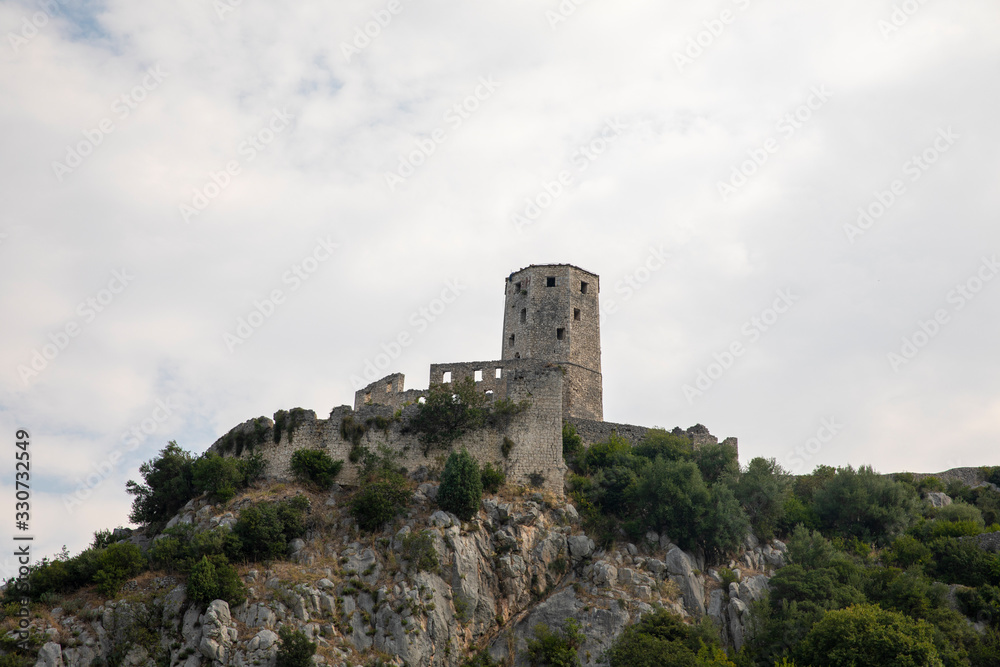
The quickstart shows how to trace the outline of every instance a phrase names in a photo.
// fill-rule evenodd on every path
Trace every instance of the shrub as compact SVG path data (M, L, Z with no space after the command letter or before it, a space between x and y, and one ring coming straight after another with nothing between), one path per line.
M402 541L401 554L417 572L423 571L437 572L439 568L439 562L438 555L434 547L434 540L429 530L423 530L419 532L410 533L403 537Z
M141 485L132 480L127 481L126 488L128 494L135 496L129 518L132 522L149 526L166 522L195 495L192 473L193 458L190 453L180 448L175 441L171 441L160 453L159 457L142 464L139 469L145 483Z
M501 452L504 458L509 458L510 454L514 447L515 443L508 437L504 436L501 446Z
M443 471L437 497L437 503L443 509L453 513L460 518L467 521L473 518L478 511L482 498L483 486L478 463L464 448L461 452L454 452L449 455Z
M286 625L279 629L280 644L276 657L275 667L312 667L312 659L317 647L315 643L309 641L308 637L301 631L292 629Z
M506 483L506 476L504 472L498 468L495 468L491 463L487 463L481 470L481 478L483 490L490 493L497 493L502 486Z
M361 441L367 430L367 426L363 423L354 421L353 416L349 414L342 417L340 425L340 434L343 439L352 443L355 449L360 447Z
M824 529L831 530L847 537L856 537L865 541L887 542L906 529L916 514L917 496L912 487L879 475L870 467L862 467L856 470L850 467L837 469L836 474L822 485L814 494L814 507Z
M942 665L933 641L933 627L925 621L917 621L899 613L882 609L874 605L855 605L842 610L831 611L815 624L795 651L797 661L817 667L851 665L858 667L909 667Z
M634 448L633 454L652 460L661 456L668 460L689 460L693 458L694 450L691 439L685 435L676 435L661 429L650 429L646 434L640 444Z
M985 526L982 512L976 507L963 502L955 502L937 510L933 516L939 521L958 522L971 522L981 527Z
M229 564L225 556L219 555L210 558L205 556L192 567L187 583L187 597L197 604L206 604L216 599L224 599L231 607L240 604L246 600L247 590L234 567Z
M593 444L584 451L581 466L584 472L595 472L599 469L619 465L631 465L633 456L631 443L614 432L607 441Z
M343 466L343 460L333 460L326 451L317 450L301 449L294 452L291 458L290 467L297 479L301 481L313 483L322 489L326 489L330 487Z
M245 475L237 459L229 457L223 457L213 452L208 452L193 462L192 467L192 477L193 485L196 491L209 494L216 501L226 501L232 498L243 485Z
M146 561L139 547L131 543L124 542L113 544L100 551L97 561L97 570L93 577L94 582L98 584L98 591L109 598L115 596L124 582L142 572L146 565Z
M758 457L751 460L747 468L743 470L734 486L734 491L745 511L755 534L762 539L767 540L773 538L777 529L783 518L785 503L790 490L790 479L788 473L774 460Z
M276 503L263 503L249 507L243 510L232 531L238 540L232 549L226 550L251 560L263 560L282 557L287 554L289 541L304 534L305 530L303 518L309 501L303 496L298 496L293 499Z
M404 510L412 496L412 490L407 479L396 471L383 471L368 477L352 500L351 513L362 530L372 532L379 529L386 523L392 520Z
M569 459L576 456L582 448L582 439L578 434L574 426L570 423L564 421L562 428L562 451L564 459Z
M243 475L242 486L246 487L263 478L265 474L268 465L266 459L259 453L254 453L250 456L239 460L240 469Z
M528 639L527 646L529 662L532 667L580 667L578 651L585 638L580 629L579 623L573 618L567 618L562 629L554 633L544 624L537 624L534 629L534 639Z
M408 427L419 434L426 455L434 447L446 447L466 433L482 427L485 423L489 411L485 395L476 388L474 380L467 376L462 382L432 385L424 403L418 404L418 410L410 420Z

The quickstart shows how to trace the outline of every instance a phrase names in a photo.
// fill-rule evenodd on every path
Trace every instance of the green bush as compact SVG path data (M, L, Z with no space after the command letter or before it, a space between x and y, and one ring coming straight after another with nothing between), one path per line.
M775 460L758 457L751 460L746 469L742 471L734 486L734 492L746 512L753 532L761 539L768 540L772 539L783 519L785 506L790 491L791 481L789 475Z
M425 454L434 448L445 448L466 433L478 429L485 425L489 409L486 403L485 394L476 388L474 380L467 376L462 382L432 385L424 403L419 403L417 413L409 421L408 428L418 433L424 446Z
M865 541L889 542L912 523L916 514L918 499L916 492L909 486L878 474L870 467L862 467L856 470L847 467L837 469L835 476L826 481L814 494L814 507L823 528L846 537L856 537Z
M192 467L193 488L200 493L207 493L214 502L224 502L232 498L243 485L244 479L244 472L240 465L239 460L231 457L223 457L213 452L208 452L193 462Z
M733 665L719 648L718 633L712 626L687 625L676 616L661 608L650 614L644 615L639 622L627 627L606 653L609 667L696 667L712 665Z
M933 516L939 521L954 522L969 522L974 523L981 527L985 526L982 512L976 507L963 502L955 502L944 507L937 509Z
M439 568L439 561L432 534L427 529L417 532L411 532L402 538L401 556L411 564L409 565L418 572L422 571L437 572Z
M562 427L562 452L564 459L569 460L576 456L581 450L583 446L582 439L578 434L575 428L571 423L564 421Z
M140 574L145 568L146 560L138 546L127 542L113 544L102 550L97 558L97 570L93 577L94 582L98 585L98 591L107 597L115 596L125 581Z
M166 522L196 494L193 484L193 456L181 448L172 440L160 453L159 457L142 464L139 469L145 483L141 485L132 480L127 481L126 492L134 496L130 518L132 522L154 527Z
M288 625L279 629L280 644L276 657L275 667L312 667L312 659L317 647L315 643L309 641L307 636L301 631L291 629Z
M580 667L580 660L577 652L585 638L580 629L579 623L573 618L567 618L562 629L556 632L551 631L545 624L537 624L534 629L534 638L527 641L527 648L529 663L532 667Z
M506 477L505 473L488 462L481 470L481 479L483 490L489 493L496 494L506 482Z
M351 513L362 530L374 532L403 512L412 497L412 490L408 481L402 474L392 471L382 471L367 478L352 500Z
M841 667L848 664L857 667L930 667L943 665L933 642L933 627L925 621L918 621L896 612L884 610L874 605L856 605L845 609L828 612L819 622L815 624L795 651L798 662L816 667Z
M233 566L229 564L225 556L219 555L210 558L205 556L192 567L187 582L187 597L197 604L206 604L216 599L223 599L231 606L235 606L245 601L247 597L247 589Z
M633 454L652 460L661 457L669 461L690 460L694 457L694 449L691 439L686 435L673 434L661 429L650 429L644 437L641 443L634 448Z
M341 437L345 440L351 442L354 448L360 447L362 438L367 431L367 426L363 423L354 421L353 415L347 414L342 417L339 429ZM355 462L352 458L352 462Z
M442 509L453 513L461 519L467 521L472 519L477 513L482 499L483 486L478 463L464 448L461 452L454 452L450 454L446 462L437 496L437 503Z
M241 513L232 531L238 541L238 549L236 554L252 561L265 560L283 557L287 554L289 541L305 534L304 516L309 500L303 496L297 496L288 501L263 503L246 508Z
M340 472L343 465L343 460L334 460L324 451L319 450L299 449L293 453L290 463L291 470L300 481L313 483L322 489L328 489L333 483L335 478Z

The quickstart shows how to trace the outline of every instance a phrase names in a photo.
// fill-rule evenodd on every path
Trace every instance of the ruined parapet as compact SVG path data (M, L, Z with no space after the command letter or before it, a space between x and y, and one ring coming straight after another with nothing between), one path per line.
M651 429L647 427L586 419L575 417L569 417L565 420L573 425L581 439L584 446L590 446L599 442L606 442L613 433L626 440L634 446L640 444ZM710 444L718 444L718 438L709 433L708 428L698 424L686 430L674 428L671 433L688 437L695 448ZM734 437L728 437L721 443L731 446L738 451L738 440Z
M363 388L355 392L354 408L357 410L366 405L380 405L389 406L397 409L411 403L415 403L421 397L426 396L426 390L404 390L405 375L401 373L394 373L375 381Z

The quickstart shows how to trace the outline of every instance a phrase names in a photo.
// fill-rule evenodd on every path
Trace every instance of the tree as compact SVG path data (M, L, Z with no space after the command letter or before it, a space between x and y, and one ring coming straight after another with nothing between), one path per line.
M878 474L870 467L866 466L855 470L849 466L837 469L836 474L814 493L814 507L824 529L834 531L846 537L856 537L865 541L887 542L906 529L916 514L918 499L915 491L909 486Z
M449 455L443 471L437 497L437 502L442 509L453 513L461 519L467 521L472 519L477 513L482 499L483 487L480 471L477 461L464 448L461 452L454 452Z
M545 624L538 624L534 629L534 639L528 639L527 644L529 662L532 667L580 667L580 661L578 651L585 638L580 629L579 623L573 618L567 618L562 629L556 632L551 631Z
M646 528L665 531L683 548L688 549L694 547L701 534L702 523L710 498L710 494L695 463L688 461L669 461L660 457L643 470L632 494L631 505Z
M446 447L466 433L484 426L489 412L485 394L476 388L474 380L467 376L462 382L432 385L429 390L425 402L418 405L418 411L410 420L408 428L418 432L425 448L425 454L435 447Z
M784 506L790 490L790 479L788 474L773 458L769 459L758 457L751 460L746 469L742 471L734 487L735 494L745 509L754 533L763 540L773 539L776 530L784 515Z
M175 441L171 441L160 453L159 457L142 464L139 469L145 483L141 485L130 479L126 485L127 493L134 496L130 518L132 522L149 526L166 522L195 495L192 470L193 458L191 454L181 448Z
M795 651L798 662L819 667L851 665L858 667L937 667L943 665L933 641L934 627L925 621L918 621L896 612L884 610L875 605L863 604L829 612L815 624Z
M383 471L367 478L352 500L351 509L352 516L357 520L359 527L363 530L371 532L378 530L386 523L392 520L404 510L412 497L412 489L404 476L395 471Z
M239 464L238 459L220 456L214 452L208 452L192 462L192 480L194 489L199 492L207 493L216 501L226 501L232 498L243 485L244 479L244 473Z
M312 667L312 658L316 651L317 645L309 640L307 636L300 630L293 630L288 626L284 626L279 629L280 644L276 656L275 667Z

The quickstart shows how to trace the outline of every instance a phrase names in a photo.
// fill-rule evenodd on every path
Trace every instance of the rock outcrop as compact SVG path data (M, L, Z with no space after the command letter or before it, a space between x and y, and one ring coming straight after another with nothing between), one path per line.
M485 498L477 519L466 523L434 506L437 485L423 482L403 526L387 535L361 536L345 511L340 491L311 498L311 512L323 516L322 526L291 545L290 560L240 571L249 590L248 601L232 608L222 599L201 606L188 601L181 577L146 575L127 584L126 598L97 605L76 601L34 620L34 631L49 636L38 653L38 667L88 667L98 663L137 667L146 665L272 667L279 645L278 630L285 626L300 630L318 644L316 663L332 665L366 664L373 653L413 667L454 666L480 649L523 666L526 646L539 623L557 629L569 618L577 619L586 638L579 655L584 666L598 665L602 655L627 625L661 605L692 621L707 615L717 624L724 642L739 649L746 637L749 606L767 593L769 573L784 563L785 546L778 541L762 545L751 539L742 553L729 563L738 580L725 587L718 570L705 570L704 559L673 544L668 536L650 532L641 543L603 549L584 533L574 506L541 494ZM190 502L170 524L192 524L198 531L231 526L249 501L233 501L221 508L199 500ZM438 565L419 570L403 556L406 536L425 530ZM129 538L142 545L147 538L135 533Z

